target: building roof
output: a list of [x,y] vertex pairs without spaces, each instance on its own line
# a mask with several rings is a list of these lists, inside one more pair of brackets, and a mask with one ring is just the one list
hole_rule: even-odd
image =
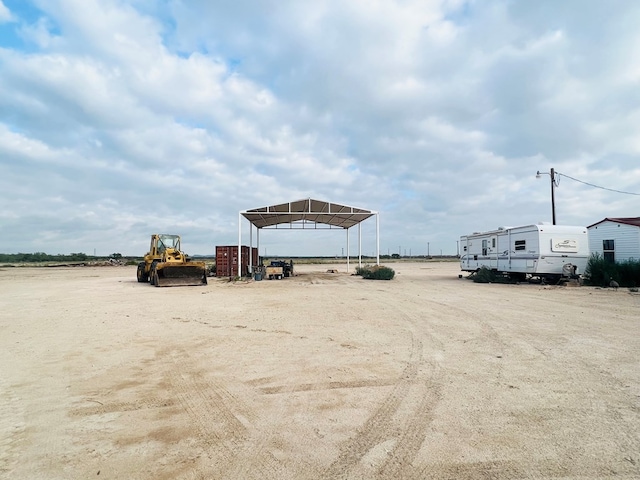
[[281,224],[289,224],[288,228],[317,228],[317,224],[326,225],[330,227],[347,229],[378,213],[373,211],[361,208],[348,206],[325,201],[308,198],[279,204],[256,208],[239,212],[257,228],[276,227]]
[[586,228],[590,228],[600,224],[606,221],[609,221],[614,223],[618,223],[636,226],[640,227],[640,217],[626,217],[622,218],[606,218],[589,226]]

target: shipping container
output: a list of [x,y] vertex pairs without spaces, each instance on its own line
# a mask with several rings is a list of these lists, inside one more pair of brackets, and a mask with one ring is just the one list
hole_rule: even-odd
[[[249,276],[249,256],[250,246],[241,246],[241,275],[238,274],[238,245],[233,246],[216,246],[216,276],[221,277]],[[251,250],[252,255],[251,264],[254,267],[258,265],[258,249],[254,246]]]

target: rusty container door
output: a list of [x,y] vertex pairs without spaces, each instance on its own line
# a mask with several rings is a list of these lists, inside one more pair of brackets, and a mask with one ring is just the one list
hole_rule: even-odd
[[256,247],[255,246],[252,250],[252,264],[254,268],[259,265],[259,261],[258,248]]
[[[220,277],[229,276],[238,276],[238,246],[216,246],[216,276]],[[240,271],[240,276],[249,276],[249,254],[250,248],[247,246],[241,246]],[[253,247],[253,254],[252,265],[256,266],[258,261],[257,248]]]
[[216,276],[220,277],[231,276],[235,276],[237,271],[237,256],[238,246],[216,246]]

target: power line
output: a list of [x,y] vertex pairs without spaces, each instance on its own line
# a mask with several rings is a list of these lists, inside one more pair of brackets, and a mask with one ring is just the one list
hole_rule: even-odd
[[593,187],[609,191],[622,194],[640,196],[640,193],[636,193],[623,191],[618,190],[604,187],[590,183],[579,180],[568,175],[557,172],[554,173],[558,176],[563,176],[580,183]]

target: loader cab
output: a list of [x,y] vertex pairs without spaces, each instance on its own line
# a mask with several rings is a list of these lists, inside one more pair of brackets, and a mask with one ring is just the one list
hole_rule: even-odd
[[180,251],[180,236],[176,235],[160,234],[152,238],[151,251],[157,250],[157,254],[162,254],[168,249],[172,249],[175,251]]

